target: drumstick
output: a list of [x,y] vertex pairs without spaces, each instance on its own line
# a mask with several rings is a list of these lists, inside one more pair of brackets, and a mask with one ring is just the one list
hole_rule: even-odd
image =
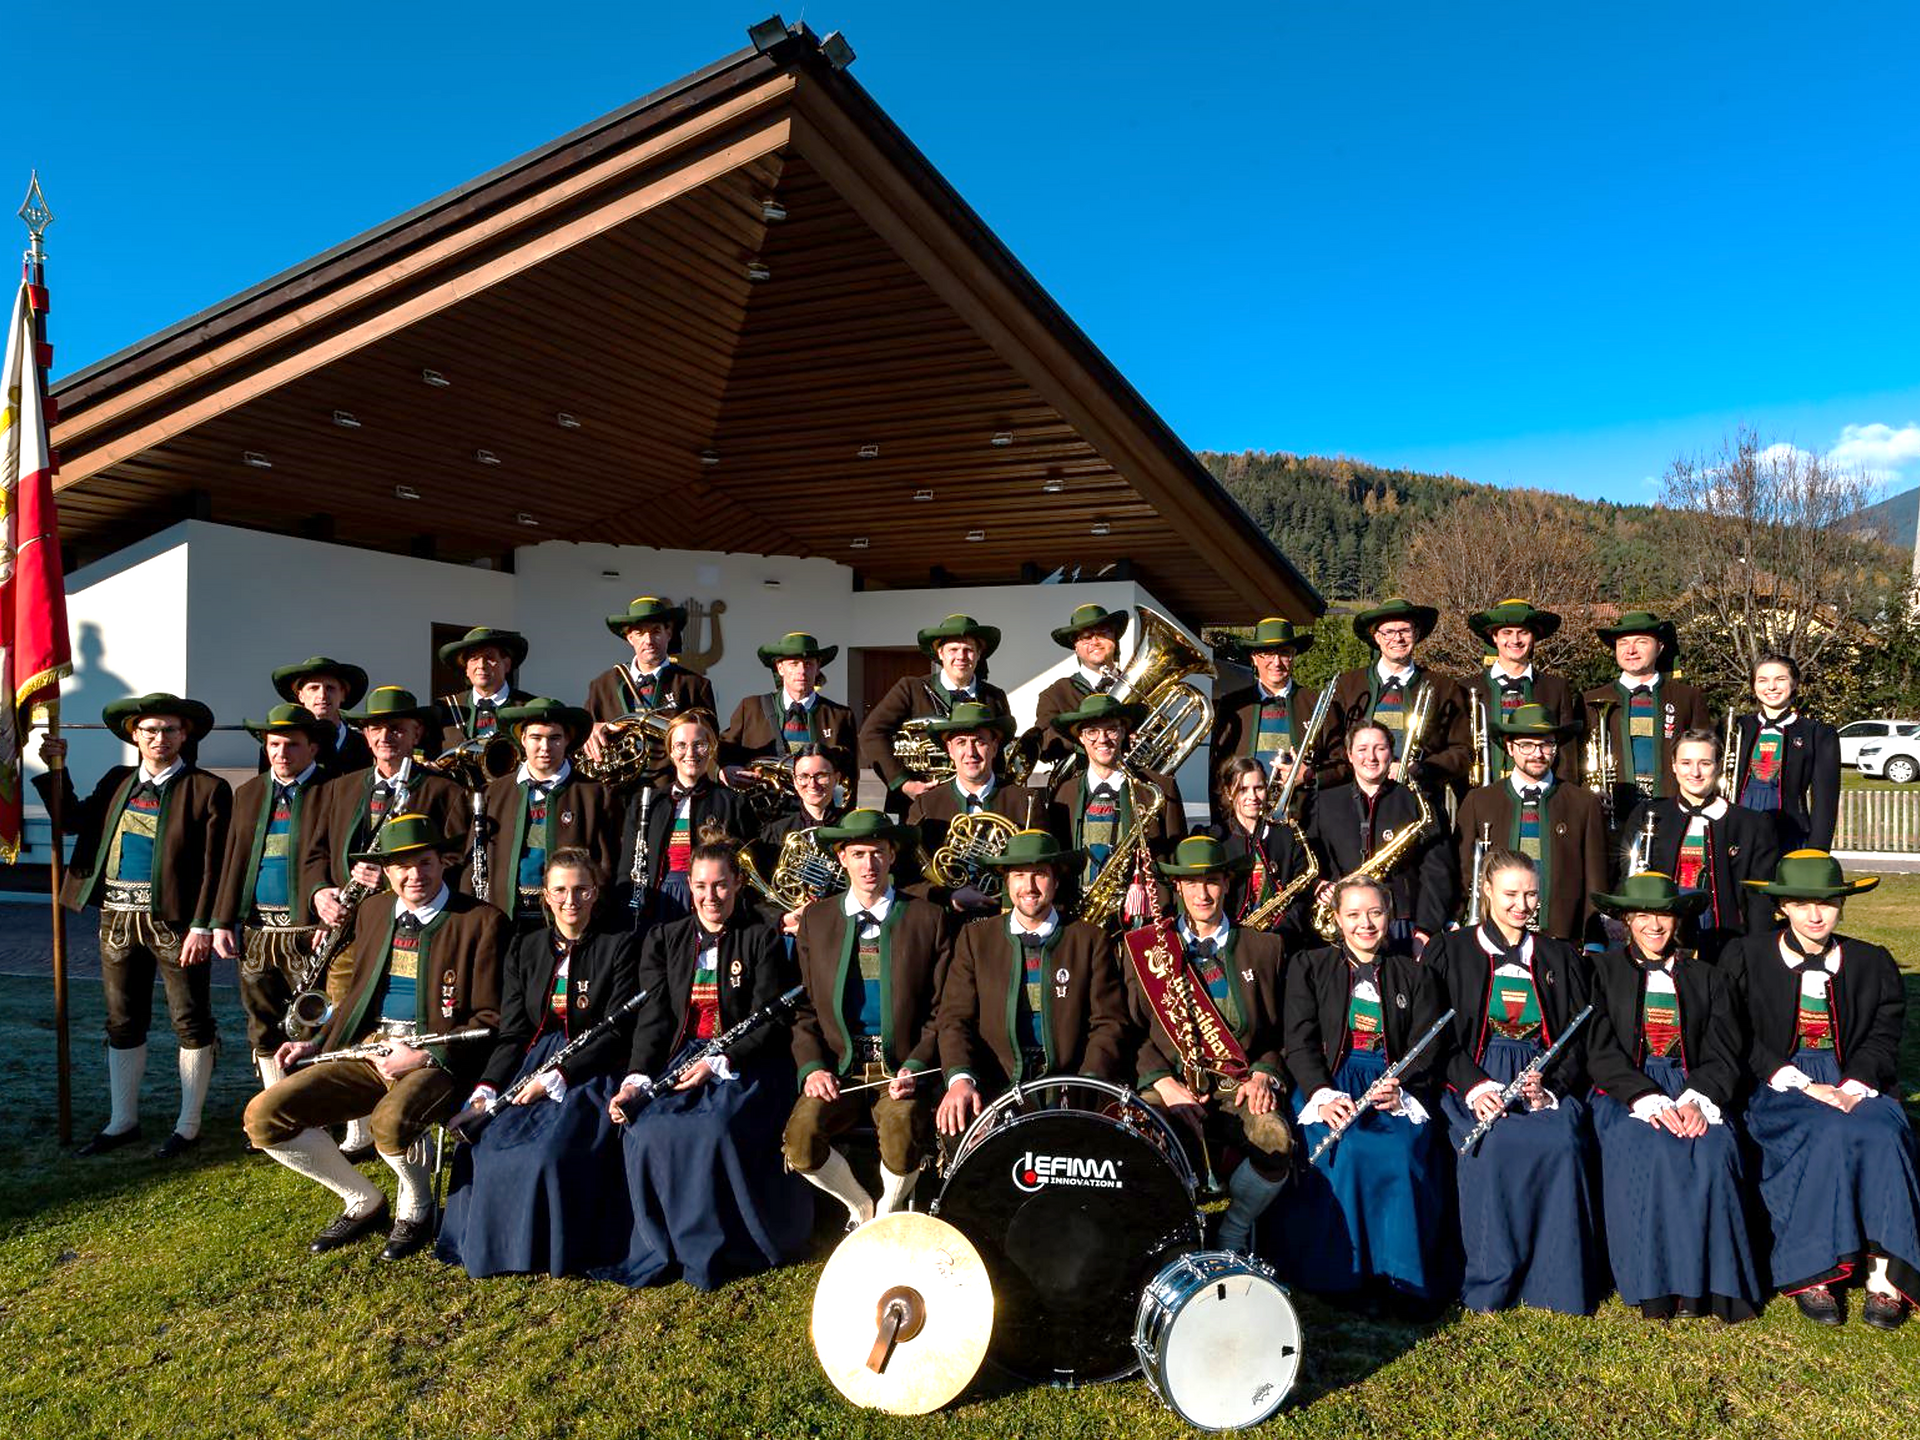
[[897,1077],[888,1077],[875,1081],[867,1082],[857,1085],[839,1087],[839,1095],[845,1095],[892,1085]]

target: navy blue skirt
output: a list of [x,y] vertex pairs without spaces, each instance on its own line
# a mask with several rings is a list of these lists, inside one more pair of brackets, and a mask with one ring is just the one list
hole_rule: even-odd
[[[1607,1247],[1615,1284],[1623,1302],[1667,1315],[1684,1299],[1728,1320],[1746,1319],[1756,1313],[1762,1290],[1748,1230],[1739,1140],[1730,1122],[1712,1126],[1698,1139],[1687,1140],[1633,1117],[1628,1105],[1597,1091],[1592,1099],[1592,1117],[1601,1157]],[[1682,1064],[1670,1057],[1650,1057],[1642,1069],[1669,1098],[1677,1098],[1687,1087]]]
[[626,1189],[633,1221],[626,1257],[594,1273],[597,1277],[636,1287],[682,1279],[702,1290],[791,1261],[803,1253],[811,1234],[811,1191],[798,1176],[786,1173],[779,1144],[794,1092],[792,1071],[774,1064],[729,1082],[709,1082],[694,1090],[668,1093],[644,1107],[627,1126],[623,1143]]
[[[1771,1225],[1771,1273],[1776,1288],[1787,1293],[1812,1285],[1849,1278],[1871,1255],[1889,1258],[1891,1283],[1909,1298],[1920,1299],[1920,1190],[1915,1137],[1896,1097],[1883,1093],[1844,1112],[1795,1091],[1774,1091],[1762,1080],[1748,1102],[1747,1128],[1761,1155],[1759,1188]],[[1792,1062],[1814,1082],[1835,1085],[1843,1079],[1831,1050],[1801,1050]]]
[[[1490,1130],[1473,1155],[1458,1157],[1456,1164],[1461,1233],[1466,1265],[1461,1297],[1467,1308],[1485,1313],[1522,1304],[1569,1314],[1592,1314],[1602,1293],[1604,1261],[1600,1253],[1589,1170],[1591,1151],[1588,1108],[1578,1097],[1561,1096],[1556,1108],[1534,1111],[1512,1110]],[[1492,1037],[1481,1063],[1491,1079],[1506,1085],[1541,1051],[1535,1043]],[[1449,1092],[1441,1100],[1455,1149],[1476,1124],[1461,1097]]]
[[[1319,1294],[1351,1293],[1375,1278],[1425,1298],[1443,1284],[1436,1263],[1446,1211],[1444,1154],[1435,1117],[1421,1124],[1368,1106],[1314,1166],[1295,1166],[1295,1181],[1263,1218],[1263,1245],[1284,1279]],[[1388,1068],[1383,1054],[1356,1049],[1343,1060],[1332,1080],[1335,1088],[1358,1101]],[[1304,1157],[1326,1137],[1329,1125],[1303,1124]],[[1292,1103],[1296,1119],[1310,1097],[1296,1090]]]
[[[569,1087],[560,1103],[543,1099],[527,1106],[503,1106],[472,1146],[460,1145],[454,1154],[452,1184],[434,1253],[445,1262],[463,1265],[475,1278],[508,1273],[580,1274],[611,1262],[624,1251],[631,1224],[621,1172],[619,1140],[605,1110],[618,1081],[613,1077],[599,1077]],[[557,1029],[535,1042],[515,1078],[530,1073],[566,1041]]]

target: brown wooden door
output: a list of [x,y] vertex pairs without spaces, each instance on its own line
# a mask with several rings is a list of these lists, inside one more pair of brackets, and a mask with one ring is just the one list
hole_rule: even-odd
[[853,652],[859,662],[859,713],[864,718],[902,677],[928,675],[931,671],[931,664],[925,655],[916,647],[862,647]]

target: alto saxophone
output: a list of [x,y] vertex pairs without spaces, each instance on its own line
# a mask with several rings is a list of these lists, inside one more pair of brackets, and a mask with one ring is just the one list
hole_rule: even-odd
[[1320,870],[1318,856],[1308,844],[1298,824],[1290,818],[1283,821],[1293,833],[1297,845],[1306,857],[1306,866],[1302,873],[1245,916],[1239,923],[1249,929],[1264,930],[1310,885],[1319,878]]
[[1132,818],[1126,831],[1119,838],[1096,876],[1085,888],[1080,901],[1079,918],[1103,927],[1120,914],[1138,851],[1144,846],[1147,827],[1153,823],[1165,806],[1166,794],[1156,785],[1142,781],[1130,771],[1126,771]]
[[1430,804],[1421,786],[1407,785],[1406,789],[1415,801],[1418,813],[1415,821],[1404,827],[1385,844],[1378,848],[1337,883],[1327,896],[1316,902],[1313,918],[1314,929],[1326,940],[1335,940],[1337,932],[1333,896],[1339,884],[1347,880],[1367,878],[1382,882],[1403,861],[1431,827],[1433,818]]

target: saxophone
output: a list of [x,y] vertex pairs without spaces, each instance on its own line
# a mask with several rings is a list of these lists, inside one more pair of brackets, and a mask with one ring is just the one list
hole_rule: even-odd
[[[1418,785],[1407,785],[1405,790],[1416,802],[1418,818],[1377,849],[1352,871],[1342,877],[1342,881],[1366,877],[1379,881],[1385,879],[1410,853],[1432,826],[1432,810],[1424,790]],[[1333,896],[1340,882],[1336,882],[1334,889],[1316,903],[1313,916],[1314,929],[1324,938],[1332,942],[1337,934]]]
[[1103,927],[1120,915],[1139,850],[1144,847],[1146,830],[1165,806],[1166,796],[1157,785],[1141,781],[1133,772],[1126,771],[1132,819],[1127,830],[1119,838],[1099,872],[1085,888],[1080,900],[1078,918]]
[[1252,930],[1266,930],[1303,891],[1319,878],[1320,868],[1318,856],[1308,844],[1298,824],[1290,818],[1283,821],[1293,833],[1295,842],[1306,857],[1306,866],[1302,873],[1245,916],[1238,923]]

